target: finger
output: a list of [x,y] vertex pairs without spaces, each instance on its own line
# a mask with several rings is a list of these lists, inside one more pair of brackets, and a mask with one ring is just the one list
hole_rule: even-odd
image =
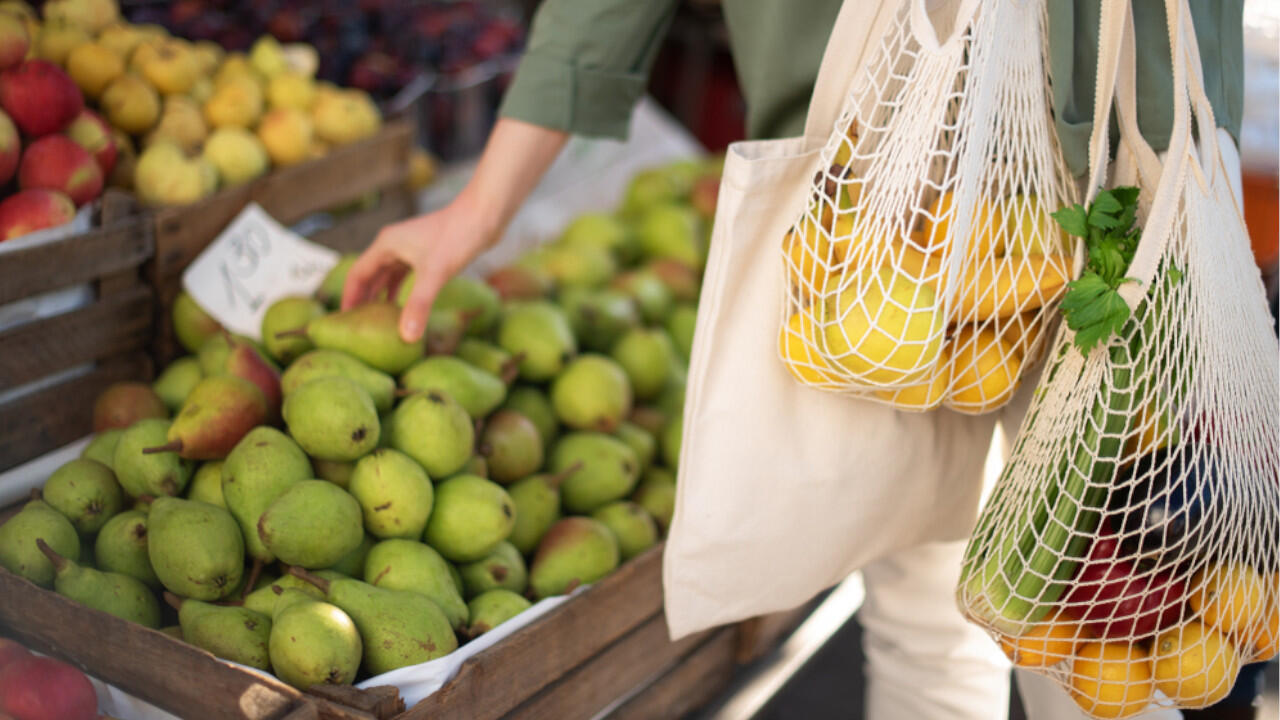
[[416,342],[422,337],[433,301],[449,275],[439,269],[424,269],[416,273],[414,284],[402,310],[400,322],[400,335],[405,342]]
[[344,285],[341,308],[346,310],[365,301],[376,291],[377,287],[374,283],[382,269],[392,261],[387,253],[379,247],[376,242],[361,255],[349,270]]
[[387,300],[390,302],[395,302],[401,291],[403,285],[408,279],[410,275],[410,269],[406,266],[399,266],[396,270],[390,277],[386,284],[387,290]]

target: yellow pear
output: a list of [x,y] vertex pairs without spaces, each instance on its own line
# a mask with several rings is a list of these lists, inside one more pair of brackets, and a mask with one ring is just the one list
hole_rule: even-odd
[[249,59],[254,68],[264,77],[269,78],[287,69],[288,65],[282,48],[279,42],[271,35],[263,35],[256,40],[250,50]]
[[148,131],[155,125],[160,113],[160,100],[155,90],[147,83],[135,74],[125,73],[111,82],[103,91],[99,104],[111,124],[129,134],[139,135]]
[[220,86],[216,86],[212,95],[205,103],[203,109],[206,121],[212,128],[227,127],[237,127],[250,128],[256,124],[263,110],[263,101],[262,90],[255,80],[245,77],[230,79]]
[[153,206],[173,206],[190,204],[204,197],[206,193],[199,164],[186,158],[181,149],[172,143],[160,142],[150,146],[139,156],[135,171],[135,188],[140,198],[145,204]]
[[200,76],[188,91],[187,96],[201,106],[211,98],[214,90],[214,85],[212,80],[207,76]]
[[119,8],[115,0],[51,0],[42,7],[46,21],[62,22],[80,27],[90,34],[94,34],[120,19]]
[[355,142],[376,134],[381,125],[381,118],[378,110],[367,94],[357,90],[346,90],[332,94],[321,94],[316,98],[312,113],[316,134],[321,139],[332,145],[340,145]]
[[34,43],[36,57],[64,66],[68,56],[73,49],[90,41],[90,37],[83,27],[59,21],[46,21],[39,31]]
[[208,40],[199,40],[192,46],[197,59],[201,74],[205,76],[211,76],[225,57],[225,50],[215,42]]
[[991,318],[1007,318],[1022,312],[1036,310],[1055,301],[1065,291],[1072,258],[1059,254],[983,258],[967,265],[957,293],[954,313],[956,322],[985,321]]
[[296,164],[309,158],[312,150],[313,128],[309,115],[298,109],[285,107],[271,110],[264,116],[257,129],[258,136],[271,159],[272,163],[278,166],[287,166]]
[[132,25],[125,23],[115,23],[103,29],[97,37],[97,42],[113,50],[122,58],[130,58],[138,45],[144,39],[145,34]]
[[270,77],[267,88],[267,99],[271,108],[294,108],[305,111],[310,109],[315,99],[316,94],[315,81],[310,77],[288,69]]
[[990,329],[979,330],[970,324],[959,328],[949,341],[952,356],[951,391],[946,406],[961,412],[981,413],[996,409],[1008,401],[1017,387],[1022,363],[1022,356],[1014,345],[1001,339]]
[[156,59],[159,54],[159,47],[168,39],[144,36],[137,44],[129,58],[129,69],[141,76],[143,67]]
[[856,376],[859,381],[870,384],[896,384],[916,380],[930,371],[938,360],[943,337],[944,322],[933,288],[906,275],[897,273],[889,266],[856,275],[841,292],[832,287],[825,293],[821,314],[827,358]]
[[162,141],[172,142],[188,153],[195,153],[204,142],[208,133],[200,107],[195,101],[188,97],[179,95],[170,95],[165,98],[162,113],[158,123],[147,139],[147,145]]
[[223,85],[234,80],[250,79],[257,83],[261,84],[263,79],[243,53],[233,52],[226,55],[214,75],[213,80],[215,88]]
[[123,58],[113,50],[99,42],[88,42],[74,48],[67,57],[67,69],[68,73],[88,98],[98,98],[109,84],[125,72],[125,64]]
[[223,187],[238,185],[263,175],[269,168],[268,156],[261,142],[252,132],[240,127],[223,127],[214,131],[205,143],[202,156],[216,168]]
[[33,8],[23,0],[0,0],[0,11],[8,14],[28,20],[38,21],[36,14]]
[[189,44],[182,40],[170,38],[157,44],[154,55],[145,59],[140,68],[141,74],[163,95],[186,93],[196,81],[200,72],[199,61]]

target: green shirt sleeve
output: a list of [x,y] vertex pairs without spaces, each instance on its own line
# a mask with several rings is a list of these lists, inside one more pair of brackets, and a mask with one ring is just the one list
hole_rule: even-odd
[[[1100,0],[1048,0],[1049,52],[1056,126],[1068,165],[1076,177],[1087,173],[1089,140],[1091,135],[1100,12]],[[1200,52],[1206,93],[1211,103],[1216,124],[1228,130],[1238,143],[1243,112],[1243,0],[1190,0],[1191,15]],[[1145,139],[1157,152],[1166,149],[1172,125],[1173,97],[1169,40],[1163,0],[1133,0],[1132,7],[1136,36],[1136,85],[1139,127]],[[1113,150],[1119,133],[1113,116],[1110,130]]]
[[673,17],[678,0],[544,0],[533,20],[528,46],[500,108],[499,115],[579,135],[625,138],[632,109],[644,92],[648,76]]

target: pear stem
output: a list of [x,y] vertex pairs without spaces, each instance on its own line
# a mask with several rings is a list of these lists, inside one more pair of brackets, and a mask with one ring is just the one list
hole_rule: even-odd
[[164,601],[175,609],[180,610],[183,604],[184,599],[166,590],[163,594]]
[[528,354],[522,351],[501,365],[499,377],[506,385],[511,385],[518,376],[520,365]]
[[40,488],[32,488],[30,492],[30,501],[38,501],[42,500],[42,492]]
[[288,566],[287,572],[313,585],[322,591],[327,596],[330,589],[330,581],[312,574],[303,568],[296,566]]
[[307,333],[305,325],[304,327],[295,328],[290,330],[280,331],[275,334],[276,339],[292,337],[306,337]]
[[144,449],[142,451],[143,454],[155,454],[163,452],[181,452],[183,447],[183,443],[181,439],[169,442],[163,445]]
[[239,597],[243,600],[252,589],[256,583],[264,565],[261,559],[255,558],[248,579],[244,585]]
[[558,489],[563,482],[583,467],[583,461],[579,460],[560,472],[550,475],[547,479],[548,485],[553,489]]
[[59,554],[54,550],[41,538],[37,538],[36,543],[38,548],[48,559],[53,566],[56,572],[61,572],[68,564],[68,560]]

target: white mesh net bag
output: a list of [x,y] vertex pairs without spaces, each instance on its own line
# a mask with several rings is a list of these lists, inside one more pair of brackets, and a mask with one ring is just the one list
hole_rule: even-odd
[[779,357],[800,383],[830,391],[859,395],[910,410],[928,410],[942,405],[971,414],[992,411],[1007,402],[1044,345],[1050,312],[1072,274],[1072,243],[1048,214],[1076,200],[1053,127],[1046,61],[1045,0],[997,0],[938,3],[930,14],[924,0],[905,0],[879,37],[872,40],[821,158],[807,208],[782,241],[787,288],[780,318]]
[[[1086,713],[1101,718],[1136,716],[1151,704],[1204,708],[1228,694],[1241,664],[1275,656],[1280,635],[1280,358],[1246,231],[1219,154],[1212,111],[1201,86],[1199,58],[1185,0],[1167,1],[1174,61],[1175,121],[1164,166],[1136,129],[1133,32],[1127,0],[1104,0],[1098,91],[1091,162],[1095,196],[1086,213],[1063,214],[1064,224],[1111,225],[1088,242],[1089,262],[1078,284],[1086,289],[1109,276],[1132,279],[1119,284],[1117,293],[1078,294],[1074,285],[1061,305],[1066,319],[1053,341],[1047,366],[1006,466],[982,514],[967,550],[956,599],[968,617],[988,630],[1017,664],[1058,680]],[[1122,139],[1116,165],[1133,165],[1135,188],[1097,191],[1107,161],[1106,136],[1113,85]],[[1139,235],[1125,231],[1133,213],[1123,207],[1136,196]],[[1129,266],[1108,267],[1136,239]]]

